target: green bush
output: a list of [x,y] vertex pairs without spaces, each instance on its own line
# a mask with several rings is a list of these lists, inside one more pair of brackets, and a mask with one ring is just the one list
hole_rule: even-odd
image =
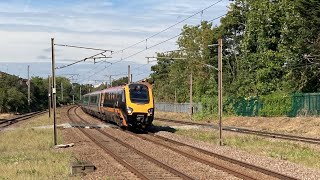
[[269,95],[261,96],[260,95],[259,99],[261,102],[261,108],[259,112],[259,115],[262,116],[285,116],[291,111],[292,107],[292,96],[287,94],[288,93],[280,92],[275,92]]

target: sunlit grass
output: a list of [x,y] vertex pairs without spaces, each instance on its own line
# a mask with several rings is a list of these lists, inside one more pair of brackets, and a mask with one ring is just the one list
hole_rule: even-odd
[[[18,129],[0,132],[0,180],[3,179],[69,179],[69,164],[72,157],[71,153],[61,151],[53,148],[53,137],[52,129],[37,129],[31,127],[42,125],[49,125],[47,114],[39,116],[25,125],[21,125]],[[62,137],[58,134],[58,144],[63,142]]]
[[[20,128],[31,128],[35,127],[44,126],[53,125],[53,114],[51,114],[51,118],[49,120],[49,116],[48,112],[41,115],[35,117],[30,120],[25,120],[29,122],[21,124]],[[58,108],[56,114],[56,122],[57,124],[60,123],[60,108]]]
[[[253,154],[260,155],[290,161],[299,164],[318,169],[320,169],[320,151],[310,148],[306,146],[290,142],[284,141],[271,141],[267,139],[260,137],[250,135],[246,136],[230,135],[225,137],[223,141],[226,146],[234,147],[248,152]],[[195,139],[215,144],[217,144],[218,140],[218,133],[215,131],[188,130],[183,130],[179,129],[176,133],[182,135]]]

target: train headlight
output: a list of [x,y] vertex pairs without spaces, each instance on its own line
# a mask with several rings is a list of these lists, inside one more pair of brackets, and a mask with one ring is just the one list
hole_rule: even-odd
[[151,115],[153,115],[154,111],[153,107],[152,109],[151,107],[149,110],[148,108],[148,113]]
[[127,110],[128,114],[132,114],[133,113],[133,109],[131,107],[127,107]]

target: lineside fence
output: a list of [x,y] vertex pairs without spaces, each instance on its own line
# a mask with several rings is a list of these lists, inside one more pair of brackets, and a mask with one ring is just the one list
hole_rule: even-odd
[[320,93],[302,93],[300,94],[287,95],[277,96],[273,95],[262,97],[256,97],[233,99],[229,99],[226,104],[227,106],[231,106],[235,114],[241,116],[287,116],[291,117],[302,116],[316,116],[320,115]]
[[[189,113],[190,111],[190,103],[174,103],[158,102],[159,103],[155,103],[155,107],[156,111],[172,112],[185,113]],[[193,103],[193,112],[196,113],[202,112],[202,105],[199,103]]]
[[[265,116],[269,117],[278,116],[286,116],[290,117],[303,116],[320,116],[320,93],[302,93],[300,94],[284,95],[278,94],[274,94],[261,97],[236,98],[236,99],[229,98],[224,100],[224,107],[223,111],[227,114],[231,114],[241,116]],[[190,107],[190,103],[166,103],[162,102],[160,103],[155,103],[156,110],[160,111],[171,112],[189,113]],[[194,113],[216,113],[217,108],[217,104],[210,105],[198,103],[193,104],[194,109]]]

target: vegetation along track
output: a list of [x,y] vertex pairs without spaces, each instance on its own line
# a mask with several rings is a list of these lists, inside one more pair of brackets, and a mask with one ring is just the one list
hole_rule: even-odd
[[48,111],[40,111],[36,112],[30,113],[17,117],[2,121],[0,121],[0,131],[1,131],[5,128],[19,122],[30,119],[36,116],[46,113]]
[[[291,179],[296,179],[276,172],[256,166],[243,162],[224,156],[211,152],[186,144],[170,139],[147,132],[140,133],[136,133],[129,131],[123,131],[124,133],[128,133],[132,135],[141,139],[166,148],[174,152],[193,160],[198,162],[223,171],[228,173],[236,177],[244,179]],[[116,141],[122,141],[114,136],[109,137]],[[97,130],[106,135],[108,134],[100,129]],[[84,123],[88,123],[85,120],[78,116]]]
[[[298,136],[284,134],[261,131],[258,131],[244,128],[229,126],[224,126],[223,125],[222,130],[232,132],[247,134],[249,134],[266,137],[271,138],[281,139],[294,141],[298,141],[306,143],[315,144],[320,144],[320,139]],[[192,125],[208,127],[216,129],[218,129],[218,126],[212,124],[208,124],[192,122],[178,120],[166,119],[161,118],[157,118],[154,120],[158,121],[175,123],[179,124]]]
[[[142,152],[130,145],[125,142],[98,128],[94,129],[83,129],[79,128],[79,130],[97,145],[101,148],[108,154],[134,174],[141,179],[193,179],[187,175],[161,162]],[[69,110],[73,109],[77,119],[88,125],[89,123],[79,116],[76,111],[78,107],[72,107],[68,109],[67,116],[73,123],[77,123]],[[96,131],[100,133],[99,137],[91,131]],[[108,140],[102,140],[101,135],[105,136],[102,138],[108,138]]]

